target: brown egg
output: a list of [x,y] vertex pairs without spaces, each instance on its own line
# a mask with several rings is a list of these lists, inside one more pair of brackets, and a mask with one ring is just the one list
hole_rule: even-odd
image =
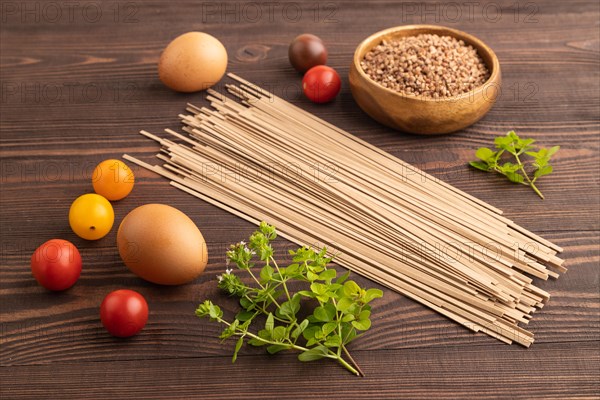
[[288,55],[291,65],[299,72],[304,73],[314,66],[326,64],[328,53],[321,39],[315,35],[309,34],[301,34],[292,41],[288,49]]
[[225,73],[228,59],[226,49],[220,41],[211,35],[200,32],[188,32],[177,37],[166,47],[160,58],[158,66],[159,78],[164,84],[174,90],[182,92],[193,92],[206,89],[217,83]]
[[124,262],[132,272],[142,278],[151,282],[166,285],[178,285],[192,281],[204,271],[208,258],[206,244],[201,233],[192,220],[182,212],[170,206],[159,204],[147,204],[132,210],[121,222],[117,235],[117,242],[119,253]]

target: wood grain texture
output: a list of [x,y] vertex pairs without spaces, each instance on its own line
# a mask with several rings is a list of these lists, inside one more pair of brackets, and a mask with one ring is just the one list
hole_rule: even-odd
[[[39,1],[2,2],[0,49],[1,112],[0,117],[0,398],[7,398],[317,398],[598,398],[600,391],[600,303],[600,51],[599,4],[593,1],[481,2],[471,13],[463,5],[458,19],[443,2],[404,3],[392,1],[295,3],[303,12],[297,20],[282,15],[282,6],[253,20],[243,13],[244,2],[157,1],[131,2],[105,1],[92,2],[103,12],[97,22],[88,22],[77,8],[70,22],[66,8],[60,21],[52,22]],[[564,247],[569,272],[556,281],[535,282],[553,295],[548,305],[536,313],[529,326],[537,340],[530,349],[506,346],[484,335],[475,335],[430,310],[389,290],[375,306],[371,331],[351,348],[368,377],[357,380],[332,363],[300,364],[293,355],[268,357],[259,349],[244,349],[235,365],[230,362],[232,343],[220,344],[217,327],[192,315],[197,304],[207,296],[224,305],[225,313],[234,313],[235,303],[216,291],[214,276],[224,270],[224,249],[254,231],[251,225],[169,186],[167,181],[136,167],[136,186],[130,196],[114,205],[117,223],[135,206],[152,202],[169,204],[185,212],[197,223],[207,240],[210,259],[205,274],[192,284],[170,289],[140,281],[125,268],[118,256],[114,231],[98,242],[85,242],[71,232],[66,219],[71,200],[92,189],[89,176],[97,162],[126,152],[150,160],[158,147],[136,133],[141,129],[158,132],[167,127],[176,128],[186,102],[205,104],[202,94],[177,94],[160,85],[155,67],[161,50],[170,39],[188,30],[203,30],[221,39],[230,56],[229,69],[412,164],[506,211],[506,216]],[[484,40],[499,56],[503,77],[502,93],[492,109],[480,122],[451,136],[421,137],[395,132],[371,120],[354,104],[346,78],[356,44],[376,31],[405,23],[438,23],[466,31]],[[545,146],[562,145],[555,162],[555,173],[539,184],[547,199],[542,203],[532,191],[465,167],[475,150],[511,128]],[[287,62],[288,41],[303,31],[319,35],[329,47],[329,63],[344,78],[341,95],[331,104],[315,105],[300,96],[300,77]],[[45,292],[31,277],[28,260],[37,246],[54,236],[70,240],[80,249],[85,264],[81,279],[72,289],[59,294]],[[125,342],[106,335],[99,321],[99,304],[107,292],[125,287],[140,291],[148,300],[152,315],[143,333]],[[282,239],[276,249],[281,258],[292,245]],[[498,21],[493,6],[503,10]],[[374,284],[356,276],[362,285]]]
[[[115,361],[108,363],[87,363],[13,367],[13,374],[3,367],[0,371],[4,383],[0,392],[7,397],[17,397],[35,399],[51,391],[63,399],[81,399],[81,387],[91,387],[85,394],[85,399],[107,399],[133,396],[132,381],[135,380],[135,396],[146,399],[185,398],[220,399],[225,398],[263,399],[270,398],[308,399],[342,398],[349,399],[380,398],[464,398],[495,399],[499,398],[530,399],[544,398],[555,399],[596,399],[599,388],[594,369],[600,361],[594,345],[578,343],[561,346],[541,345],[543,357],[528,351],[521,352],[516,348],[506,348],[501,352],[483,352],[479,349],[448,346],[442,348],[368,351],[356,351],[356,356],[367,376],[362,380],[343,373],[343,369],[329,363],[305,364],[290,368],[297,361],[290,355],[264,356],[242,356],[233,367],[227,357],[201,357],[193,359],[161,360],[147,362]],[[531,381],[538,382],[539,387],[532,388]],[[577,365],[580,369],[574,370],[571,365]]]

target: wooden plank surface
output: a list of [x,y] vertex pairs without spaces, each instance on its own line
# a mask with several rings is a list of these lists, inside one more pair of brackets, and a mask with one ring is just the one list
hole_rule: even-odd
[[[1,124],[0,197],[0,398],[334,398],[597,398],[600,394],[600,200],[598,172],[600,168],[600,11],[597,1],[503,1],[470,3],[410,2],[350,2],[277,3],[174,1],[93,1],[69,6],[70,2],[2,1],[0,32]],[[216,290],[214,276],[223,271],[226,246],[249,235],[252,225],[170,187],[166,180],[135,167],[136,185],[130,196],[114,205],[117,224],[132,208],[150,202],[171,204],[190,215],[207,239],[210,258],[206,273],[192,284],[172,289],[141,282],[122,265],[115,246],[116,229],[100,241],[90,243],[77,238],[68,227],[67,214],[72,199],[91,190],[90,173],[98,161],[128,153],[150,160],[158,147],[136,133],[141,129],[152,131],[179,127],[177,117],[187,101],[205,105],[202,94],[175,94],[164,87],[157,79],[156,63],[162,49],[172,37],[189,30],[207,31],[222,40],[229,54],[229,70],[273,90],[277,94],[430,173],[504,210],[508,217],[564,247],[569,272],[556,281],[535,282],[553,295],[550,303],[535,315],[529,326],[537,340],[530,349],[504,345],[484,335],[473,334],[432,311],[387,289],[374,309],[372,330],[351,349],[368,376],[357,380],[332,363],[301,364],[292,356],[267,356],[259,349],[243,349],[237,364],[230,365],[231,343],[220,344],[217,327],[192,315],[197,303],[209,296],[232,313],[236,305]],[[399,24],[423,22],[453,26],[480,37],[496,51],[502,65],[503,89],[497,103],[484,120],[452,136],[420,137],[391,131],[369,119],[353,102],[346,77],[354,48],[366,35]],[[561,145],[553,175],[540,182],[545,202],[527,189],[465,167],[475,150],[511,128],[548,146]],[[343,77],[342,93],[333,104],[313,105],[299,95],[300,78],[287,63],[288,41],[303,31],[321,36],[329,47],[329,62]],[[56,236],[69,240],[79,247],[85,264],[81,279],[72,289],[60,294],[49,293],[35,283],[29,271],[29,257],[39,244]],[[142,333],[128,341],[107,336],[99,322],[98,307],[105,293],[124,286],[139,291],[148,299],[152,317]],[[292,245],[282,240],[275,246],[281,258]],[[364,278],[356,277],[361,284],[374,286]]]

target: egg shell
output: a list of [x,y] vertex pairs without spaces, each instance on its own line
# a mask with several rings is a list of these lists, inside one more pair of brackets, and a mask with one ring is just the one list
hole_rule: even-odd
[[208,255],[205,241],[200,231],[191,219],[182,212],[171,206],[160,204],[146,204],[131,211],[121,222],[117,235],[117,243],[120,256],[129,269],[135,274],[144,279],[154,283],[166,285],[178,285],[190,282],[200,275],[205,269],[208,259]]
[[177,37],[167,46],[161,55],[158,66],[159,78],[167,86],[174,90],[182,92],[193,92],[207,89],[217,83],[223,76],[226,70],[228,59],[226,49],[220,41],[211,35],[201,32],[188,32]]

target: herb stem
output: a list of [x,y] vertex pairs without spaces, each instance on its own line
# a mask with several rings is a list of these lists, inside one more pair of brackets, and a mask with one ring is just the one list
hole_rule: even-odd
[[362,377],[366,376],[365,375],[351,355],[347,349],[344,345],[339,346],[341,347],[346,355],[352,363],[358,372],[358,375]]
[[285,279],[283,277],[277,263],[273,257],[271,257],[271,260],[276,269],[282,280],[281,281],[282,284],[288,300],[291,300],[291,297],[288,290]]
[[338,312],[337,308],[337,304],[336,299],[332,298],[333,305],[335,306],[336,310],[336,315],[337,329],[338,335],[342,344],[338,347],[337,353],[338,357],[342,358],[341,357],[341,349],[343,344],[342,335],[341,318]]
[[519,168],[529,183],[529,185],[538,195],[541,199],[545,199],[543,195],[538,189],[525,170],[523,164],[520,159],[518,153],[514,153],[514,155],[518,163]]
[[544,197],[543,195],[534,184],[533,181],[530,185],[534,191],[538,194],[538,195],[543,201]]
[[[246,271],[248,271],[248,272],[256,283],[262,288],[260,289],[266,290],[266,289],[260,282],[256,277],[250,268],[247,268]],[[282,307],[280,305],[272,295],[271,293],[268,293],[268,296],[273,302],[276,306],[278,308]]]
[[[274,345],[282,345],[286,346],[290,349],[298,350],[302,352],[309,351],[309,349],[295,344],[290,341],[288,344],[265,339],[261,338],[257,335],[250,332],[246,330],[236,327],[235,335],[243,337],[248,336],[254,339],[259,340],[267,344]],[[357,365],[355,368],[347,362],[341,357],[334,354],[325,354],[324,357],[337,360],[341,364],[348,370],[352,373],[358,376],[365,376]],[[217,321],[231,327],[232,324],[221,318],[218,318]],[[346,350],[346,354],[352,359],[352,358]],[[353,359],[352,362],[356,365]]]
[[338,360],[338,362],[355,375],[359,376],[364,377],[364,375],[358,366],[354,363],[357,368],[356,368],[351,365],[345,360],[340,356],[334,355],[336,356],[331,356],[328,358],[333,358]]
[[[253,299],[252,299],[246,294],[244,297],[255,304],[258,308],[258,310],[265,314],[266,315],[269,313],[264,306],[259,306],[257,302],[256,304]],[[288,323],[291,321],[280,318],[275,315],[273,315],[274,319],[280,322],[284,323]]]

